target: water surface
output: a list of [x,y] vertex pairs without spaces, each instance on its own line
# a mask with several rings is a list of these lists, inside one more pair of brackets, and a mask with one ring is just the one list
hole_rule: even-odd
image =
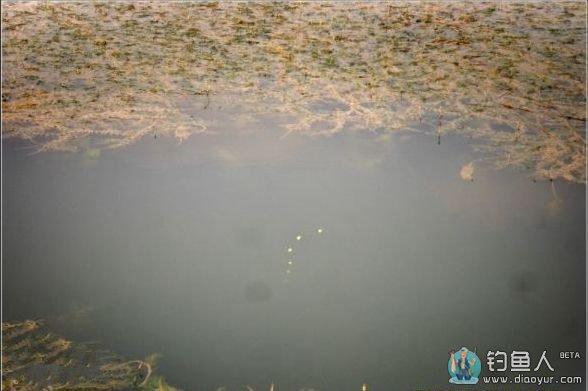
[[[147,138],[123,151],[104,152],[99,158],[57,153],[29,154],[30,148],[12,141],[4,143],[4,319],[45,318],[66,336],[82,341],[97,340],[127,357],[142,357],[154,352],[161,352],[160,370],[172,384],[187,390],[213,390],[220,386],[266,388],[274,381],[283,389],[355,390],[365,381],[375,389],[409,389],[446,384],[447,351],[465,345],[482,352],[499,348],[530,350],[537,357],[543,351],[578,350],[584,346],[584,251],[584,186],[562,182],[533,182],[521,172],[482,170],[471,183],[459,177],[460,166],[472,158],[467,139],[449,136],[440,146],[433,137],[417,136],[375,142],[372,136],[342,134],[330,138],[278,137],[270,123],[222,136],[200,135],[180,144],[165,138]],[[581,362],[565,362],[555,358],[551,362],[563,373],[582,373]]]

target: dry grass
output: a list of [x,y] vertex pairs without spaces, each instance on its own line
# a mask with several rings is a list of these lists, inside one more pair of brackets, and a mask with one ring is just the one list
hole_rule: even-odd
[[40,390],[114,390],[118,389],[157,390],[175,390],[175,388],[168,386],[161,377],[153,376],[153,359],[125,361],[106,351],[82,344],[76,344],[46,330],[40,321],[25,321],[13,323],[2,323],[2,362],[3,366],[2,381],[2,389],[27,391]]
[[472,137],[481,159],[499,167],[512,166],[530,170],[532,176],[585,183],[585,30],[586,4],[579,2],[495,3],[250,3],[34,3],[3,4],[3,123],[6,136],[29,139],[41,150],[76,150],[84,140],[92,140],[93,148],[114,148],[127,145],[148,134],[169,134],[182,139],[218,126],[205,113],[221,106],[227,123],[240,119],[243,113],[253,117],[268,116],[288,134],[327,135],[343,131],[368,131],[379,134],[402,131],[426,132],[438,138],[451,131]]

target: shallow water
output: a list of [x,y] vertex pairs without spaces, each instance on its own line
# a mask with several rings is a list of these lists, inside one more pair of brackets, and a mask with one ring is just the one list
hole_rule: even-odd
[[270,122],[224,135],[197,135],[180,144],[167,138],[146,138],[129,148],[95,155],[52,153],[31,154],[28,145],[11,140],[4,143],[4,320],[46,318],[50,326],[76,341],[96,340],[126,357],[143,357],[154,352],[162,353],[160,371],[172,384],[186,390],[242,389],[245,384],[264,390],[274,381],[280,389],[357,390],[364,381],[375,390],[447,386],[447,351],[466,345],[479,351],[526,349],[536,358],[547,349],[559,374],[583,374],[583,360],[567,361],[557,359],[559,350],[585,350],[585,301],[584,186],[562,182],[532,182],[523,172],[480,170],[472,183],[459,177],[460,165],[473,159],[469,140],[456,136],[447,137],[440,146],[434,137],[417,135],[376,142],[372,135],[339,134],[329,138],[279,137]]

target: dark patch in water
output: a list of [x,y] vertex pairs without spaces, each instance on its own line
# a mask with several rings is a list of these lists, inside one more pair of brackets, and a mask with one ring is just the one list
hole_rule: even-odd
[[245,289],[245,297],[248,302],[266,302],[270,301],[273,295],[271,288],[268,283],[264,281],[259,280],[248,283]]
[[513,295],[518,297],[529,298],[537,289],[537,280],[535,274],[531,272],[525,271],[527,272],[521,272],[514,276],[511,280],[510,285],[510,289]]

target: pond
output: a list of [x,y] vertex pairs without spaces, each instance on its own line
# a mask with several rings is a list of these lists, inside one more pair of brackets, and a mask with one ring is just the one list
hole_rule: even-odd
[[[274,3],[24,3],[3,6],[3,228],[3,322],[43,319],[47,328],[75,343],[90,343],[131,360],[158,353],[157,374],[182,390],[360,390],[364,383],[372,390],[451,389],[447,370],[448,352],[467,346],[486,363],[486,351],[529,351],[534,368],[544,350],[557,375],[580,376],[585,372],[585,195],[585,5],[581,3],[462,4]],[[559,351],[581,351],[581,360],[561,360]],[[532,44],[527,58],[515,53]],[[583,383],[559,388],[580,391]],[[532,375],[554,375],[546,367]]]

